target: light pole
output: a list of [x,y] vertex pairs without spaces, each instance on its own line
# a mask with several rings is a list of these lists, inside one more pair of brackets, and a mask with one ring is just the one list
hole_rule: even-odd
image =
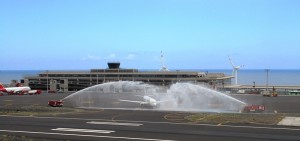
[[46,70],[47,76],[47,87],[46,90],[48,94],[48,70]]
[[269,69],[266,69],[266,76],[267,74],[266,81],[266,89],[268,92],[268,79],[269,75],[268,77]]
[[176,70],[177,73],[176,80],[177,78],[176,83],[178,83],[179,79],[179,73],[178,75],[179,71],[180,70]]
[[97,73],[97,86],[98,84],[98,71]]

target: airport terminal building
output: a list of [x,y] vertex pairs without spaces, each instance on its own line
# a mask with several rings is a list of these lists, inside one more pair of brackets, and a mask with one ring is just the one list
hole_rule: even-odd
[[197,83],[206,85],[210,85],[212,87],[225,87],[223,86],[231,84],[231,79],[234,76],[227,76],[223,73],[214,73],[191,71],[183,71],[179,70],[173,71],[140,71],[136,69],[126,69],[120,68],[120,62],[108,62],[108,69],[92,69],[89,71],[46,71],[41,73],[36,76],[26,76],[23,81],[24,85],[29,86],[33,89],[37,89],[55,91],[61,91],[65,92],[70,91],[77,91],[91,86],[108,82],[119,81],[139,81],[150,84],[164,86],[169,86],[177,82],[186,82]]

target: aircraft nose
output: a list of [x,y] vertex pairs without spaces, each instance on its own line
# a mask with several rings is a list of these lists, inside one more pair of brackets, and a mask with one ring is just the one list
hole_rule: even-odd
[[152,103],[153,107],[157,106],[157,105],[156,101],[155,103]]

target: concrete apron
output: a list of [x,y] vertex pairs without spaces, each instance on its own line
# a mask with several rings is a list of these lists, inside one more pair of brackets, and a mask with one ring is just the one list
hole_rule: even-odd
[[285,117],[285,118],[281,120],[278,124],[278,125],[293,126],[300,126],[300,117]]

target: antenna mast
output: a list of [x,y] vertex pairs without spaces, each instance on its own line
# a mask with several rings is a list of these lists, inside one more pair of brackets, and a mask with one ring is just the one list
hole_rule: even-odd
[[163,53],[161,50],[161,63],[162,67],[161,67],[160,71],[169,71],[167,67],[165,65]]

